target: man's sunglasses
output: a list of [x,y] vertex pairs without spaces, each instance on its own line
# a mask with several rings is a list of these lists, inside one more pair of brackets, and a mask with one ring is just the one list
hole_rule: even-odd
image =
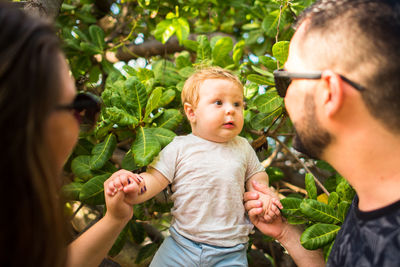
[[88,93],[78,93],[72,103],[68,105],[61,105],[56,107],[56,110],[74,110],[74,115],[78,122],[79,122],[81,131],[88,131],[92,129],[96,122],[101,108],[101,103],[100,99],[96,96]]
[[[273,72],[275,82],[275,86],[280,97],[285,97],[288,88],[292,81],[292,79],[321,79],[322,73],[322,71],[314,71],[305,73],[291,72],[286,71],[283,69],[278,69]],[[363,91],[367,89],[364,87],[350,80],[342,75],[339,74],[339,75],[343,81],[344,81],[359,91]]]

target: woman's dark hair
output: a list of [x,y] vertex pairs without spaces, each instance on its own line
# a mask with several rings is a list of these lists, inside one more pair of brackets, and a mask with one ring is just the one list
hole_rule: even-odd
[[60,176],[59,172],[46,144],[44,126],[49,115],[58,102],[60,94],[60,72],[61,52],[59,46],[59,41],[53,29],[46,23],[37,18],[30,17],[20,10],[12,7],[7,3],[0,1],[0,129],[1,133],[0,142],[1,152],[0,161],[1,189],[0,198],[2,218],[0,222],[0,261],[2,266],[65,266],[66,247],[63,212],[59,198]]

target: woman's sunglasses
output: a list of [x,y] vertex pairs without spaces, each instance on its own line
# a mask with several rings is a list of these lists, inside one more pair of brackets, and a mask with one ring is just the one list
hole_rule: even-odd
[[71,104],[58,106],[57,105],[56,110],[74,110],[74,115],[78,122],[79,122],[81,131],[88,131],[92,129],[97,121],[98,115],[100,111],[101,107],[101,100],[97,96],[87,93],[80,93],[76,95],[74,100]]
[[[286,71],[283,69],[278,69],[273,72],[275,82],[275,86],[280,97],[284,98],[286,94],[288,88],[292,81],[292,79],[320,79],[322,75],[322,71],[315,71],[304,73],[290,72]],[[362,86],[350,80],[342,75],[339,74],[342,80],[349,84],[353,87],[359,91],[362,91],[367,90]]]

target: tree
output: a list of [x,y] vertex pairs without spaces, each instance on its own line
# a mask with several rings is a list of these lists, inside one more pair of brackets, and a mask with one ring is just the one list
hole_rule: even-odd
[[[65,167],[65,172],[72,179],[62,190],[69,201],[78,201],[79,207],[88,206],[95,210],[104,205],[103,182],[120,167],[137,172],[141,171],[175,135],[188,133],[191,129],[181,113],[180,94],[185,79],[200,65],[217,65],[233,71],[244,83],[246,104],[244,129],[241,134],[251,142],[270,177],[270,182],[281,196],[284,207],[283,213],[291,223],[304,224],[305,230],[301,240],[304,247],[311,249],[322,248],[328,254],[348,208],[354,192],[347,182],[341,177],[325,162],[315,162],[290,149],[293,130],[282,101],[275,90],[272,72],[286,62],[290,38],[294,32],[291,26],[299,13],[313,2],[312,0],[233,0],[226,1],[208,0],[130,0],[110,1],[75,0],[55,1],[36,0],[18,3],[26,8],[32,5],[52,18],[57,17],[55,23],[62,41],[78,90],[91,92],[101,97],[104,103],[96,129],[81,134],[79,142]],[[137,264],[153,255],[163,238],[160,232],[168,228],[170,218],[169,211],[171,207],[166,192],[154,199],[136,206],[133,218],[122,233],[109,254],[113,257],[120,252],[125,242],[133,243],[141,247],[136,258]],[[256,232],[251,238],[253,246],[249,249],[250,265],[261,266],[274,262],[275,266],[292,266],[280,246]],[[147,236],[152,240],[144,245]]]

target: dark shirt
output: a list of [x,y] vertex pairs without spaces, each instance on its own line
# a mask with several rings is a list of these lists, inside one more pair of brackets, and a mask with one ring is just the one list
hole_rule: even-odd
[[400,200],[390,205],[380,209],[368,212],[363,212],[358,209],[358,197],[356,196],[353,201],[345,220],[337,236],[329,257],[327,265],[329,267],[338,266],[342,267],[347,266],[356,267],[373,266],[386,267],[400,266]]

